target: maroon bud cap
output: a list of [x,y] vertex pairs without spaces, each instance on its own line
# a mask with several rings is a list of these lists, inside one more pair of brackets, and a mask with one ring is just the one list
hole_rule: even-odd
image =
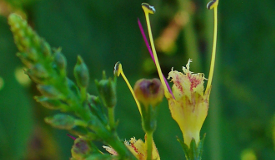
[[144,106],[149,106],[147,105],[155,106],[162,101],[164,94],[164,90],[162,85],[159,79],[153,78],[155,79],[148,80],[150,79],[142,79],[137,81],[134,87],[134,91],[137,98]]

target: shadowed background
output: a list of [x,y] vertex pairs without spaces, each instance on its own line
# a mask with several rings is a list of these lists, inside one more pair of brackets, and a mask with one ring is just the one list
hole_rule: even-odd
[[[34,85],[24,76],[21,62],[15,55],[17,51],[7,21],[7,17],[10,13],[15,12],[27,17],[29,23],[40,36],[46,39],[53,48],[62,47],[62,51],[68,60],[68,76],[73,79],[73,68],[76,62],[77,55],[81,55],[88,66],[91,78],[89,89],[90,94],[97,95],[94,79],[100,79],[104,69],[108,76],[112,76],[114,64],[118,61],[122,63],[125,73],[133,86],[136,81],[141,78],[152,78],[157,77],[157,72],[146,48],[137,24],[138,17],[141,21],[145,30],[146,26],[141,3],[146,2],[156,7],[156,13],[150,17],[155,41],[164,75],[167,75],[171,68],[181,71],[181,67],[186,65],[189,57],[193,60],[190,67],[192,72],[203,72],[208,78],[213,29],[213,11],[206,9],[207,0],[166,0],[135,1],[121,0],[114,1],[74,0],[0,0],[0,159],[6,160],[15,159],[69,159],[73,140],[66,136],[67,132],[52,128],[43,121],[44,117],[54,114],[34,101],[33,96],[39,94]],[[242,159],[242,160],[269,159],[275,158],[274,145],[275,124],[274,118],[275,108],[274,101],[275,75],[272,71],[275,63],[275,2],[271,0],[258,1],[254,0],[236,0],[226,1],[220,0],[218,11],[219,15],[217,59],[210,101],[209,113],[201,132],[201,136],[206,132],[203,159],[221,160]],[[139,113],[131,94],[121,76],[118,80],[118,104],[116,108],[116,117],[119,121],[118,131],[121,139],[144,138]],[[183,159],[184,155],[180,145],[175,137],[183,138],[176,123],[171,117],[167,102],[164,99],[160,106],[158,126],[154,137],[161,159]]]

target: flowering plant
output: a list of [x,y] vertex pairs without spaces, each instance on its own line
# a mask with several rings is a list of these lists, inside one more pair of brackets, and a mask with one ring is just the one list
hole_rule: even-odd
[[[16,14],[9,15],[9,23],[14,36],[15,43],[19,51],[17,55],[26,67],[26,74],[37,84],[37,88],[42,95],[34,98],[48,109],[57,110],[63,112],[50,117],[45,118],[45,122],[57,128],[67,130],[78,138],[71,136],[74,140],[74,144],[71,150],[72,154],[72,160],[93,159],[136,159],[143,160],[160,159],[158,151],[153,139],[153,135],[157,126],[157,121],[158,105],[162,100],[164,96],[166,97],[172,117],[178,123],[183,135],[183,141],[178,139],[182,146],[187,159],[201,159],[203,142],[204,138],[200,139],[200,131],[207,115],[209,102],[209,98],[214,67],[217,31],[217,12],[218,0],[210,2],[207,6],[208,9],[214,9],[214,31],[213,50],[209,76],[207,85],[204,91],[204,75],[200,73],[196,74],[190,71],[190,66],[191,60],[188,61],[186,67],[183,67],[183,73],[173,70],[169,73],[168,78],[173,82],[172,91],[161,70],[153,40],[150,24],[149,15],[155,12],[154,7],[146,3],[142,3],[142,7],[144,11],[146,19],[151,47],[148,43],[140,22],[138,21],[141,31],[148,49],[156,66],[160,80],[156,79],[141,79],[137,81],[133,90],[123,71],[121,62],[117,62],[114,68],[114,78],[107,78],[104,71],[102,80],[96,80],[96,85],[100,96],[92,95],[86,92],[89,82],[89,74],[88,69],[82,58],[78,55],[77,62],[74,68],[75,83],[67,77],[66,70],[67,64],[65,56],[62,54],[61,49],[52,49],[50,45],[33,31],[26,21]],[[118,124],[115,118],[114,111],[117,103],[116,88],[117,77],[121,75],[129,88],[134,98],[140,113],[142,121],[142,127],[145,133],[145,140],[132,138],[128,141],[122,142],[118,136],[116,129]],[[94,141],[101,141],[107,145],[102,146],[110,153],[104,153],[95,145]]]

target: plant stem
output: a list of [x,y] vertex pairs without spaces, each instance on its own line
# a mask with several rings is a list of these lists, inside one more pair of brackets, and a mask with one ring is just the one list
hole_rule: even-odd
[[133,155],[120,140],[115,134],[114,136],[110,136],[108,141],[107,142],[111,147],[115,149],[121,159],[126,160],[136,160],[136,159]]
[[109,124],[112,131],[115,127],[115,120],[114,111],[114,107],[112,107],[110,108],[109,106],[108,110],[108,114]]
[[84,88],[80,88],[81,96],[81,98],[82,102],[86,100],[87,99],[86,96],[87,95],[86,88],[82,87]]
[[217,7],[212,8],[214,9],[214,28],[213,43],[212,53],[211,57],[212,55],[211,61],[209,74],[208,79],[207,88],[206,86],[206,90],[207,92],[210,88],[212,82],[214,70],[215,61],[216,53],[217,36]]
[[[219,54],[216,58],[216,65],[215,78],[214,76],[213,86],[217,86],[212,88],[211,87],[211,92],[210,103],[211,109],[209,110],[208,117],[208,130],[208,143],[206,143],[206,147],[208,148],[212,148],[212,149],[209,155],[210,159],[222,159],[222,148],[220,144],[221,140],[220,130],[221,112],[220,104],[221,104],[219,97],[220,94],[218,90],[218,86],[219,84],[217,83],[219,78],[219,67],[216,67],[218,66],[219,66]],[[209,13],[208,9],[205,13],[206,17],[205,16],[206,36],[206,40],[207,42],[211,42],[211,41],[213,37],[213,28],[208,24],[212,24],[218,19],[215,15],[216,13],[217,15],[217,8],[216,11],[213,7],[214,11],[214,20],[213,19],[213,14],[209,14]],[[211,51],[211,45],[212,44],[208,43],[207,47],[207,51],[208,55],[207,59],[213,58],[213,53],[212,54]],[[215,25],[214,23],[214,28],[217,27],[218,22],[217,21]],[[209,71],[209,77],[211,75],[210,74],[214,74]],[[206,4],[210,0],[205,0]],[[212,47],[212,52],[213,52],[213,48]],[[214,31],[215,33],[215,28]],[[211,62],[212,64],[212,59]]]
[[152,158],[152,148],[153,136],[153,132],[147,132],[146,135],[147,150],[147,156],[146,160],[151,160]]

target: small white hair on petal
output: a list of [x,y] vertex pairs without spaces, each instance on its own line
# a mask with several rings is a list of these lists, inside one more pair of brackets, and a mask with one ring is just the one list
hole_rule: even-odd
[[118,155],[116,151],[112,148],[108,146],[102,146],[105,150],[106,148],[106,152],[107,150],[110,154],[114,155]]

